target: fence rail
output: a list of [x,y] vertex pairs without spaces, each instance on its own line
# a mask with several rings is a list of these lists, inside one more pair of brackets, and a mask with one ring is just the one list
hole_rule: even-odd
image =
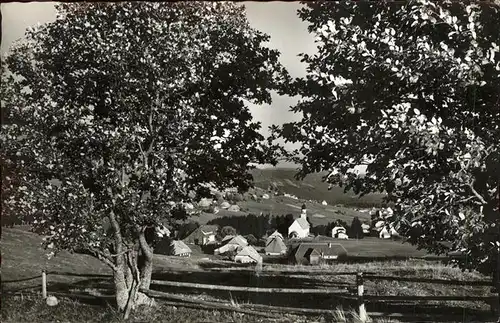
[[153,285],[157,285],[175,287],[185,287],[189,288],[209,290],[226,291],[246,292],[259,293],[283,293],[306,294],[329,294],[346,292],[348,288],[338,289],[329,288],[321,289],[314,289],[292,288],[267,288],[255,287],[233,286],[220,285],[202,284],[197,283],[177,282],[172,281],[152,280],[151,283]]
[[[268,273],[274,275],[286,274],[301,275],[315,273],[319,273],[331,276],[356,276],[356,283],[342,288],[272,288],[245,286],[232,286],[160,280],[152,280],[151,285],[176,287],[203,290],[256,293],[318,294],[339,296],[356,299],[358,304],[358,311],[361,322],[367,321],[367,314],[364,302],[397,301],[417,301],[421,302],[434,301],[480,301],[489,302],[494,310],[499,302],[499,296],[493,296],[444,295],[434,296],[390,295],[375,295],[365,294],[364,281],[369,280],[379,280],[412,282],[464,286],[493,286],[492,282],[484,281],[468,281],[402,277],[382,275],[377,275],[373,272],[367,273],[360,272],[302,271],[297,272],[287,271],[276,271],[270,270],[254,272],[256,274]],[[183,301],[188,307],[207,308],[215,308],[272,317],[271,312],[284,311],[306,314],[314,314],[331,312],[331,310],[323,309],[292,308],[258,304],[247,304],[238,308],[230,305],[213,302],[209,302],[150,289],[146,290],[140,290],[150,296],[171,300],[169,302],[181,305]],[[92,274],[87,275],[43,270],[41,275],[17,280],[5,281],[1,283],[12,283],[42,278],[41,290],[43,299],[47,297],[47,275],[53,275],[100,278],[110,278],[112,275]],[[113,295],[88,295],[80,294],[73,289],[70,293],[51,292],[51,295],[69,297],[93,299],[98,298],[113,298]],[[241,269],[224,272],[232,272],[236,274],[241,274]],[[262,311],[266,309],[269,313]],[[260,309],[261,312],[255,311]]]
[[363,275],[365,279],[374,280],[398,281],[403,282],[431,283],[438,284],[446,285],[469,286],[492,286],[492,281],[470,281],[450,280],[442,279],[422,278],[400,277],[395,276],[391,276],[377,275],[369,273]]

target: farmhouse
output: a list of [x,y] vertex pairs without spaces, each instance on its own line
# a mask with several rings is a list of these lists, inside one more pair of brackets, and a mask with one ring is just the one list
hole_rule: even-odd
[[286,254],[287,250],[287,248],[282,237],[278,236],[276,236],[268,238],[266,245],[265,250],[266,255],[275,255],[273,256]]
[[218,255],[219,254],[224,254],[224,253],[236,250],[240,250],[245,247],[249,245],[246,239],[240,235],[235,236],[229,235],[225,237],[224,238],[221,243],[221,247],[218,248],[214,250],[214,254]]
[[305,238],[309,236],[310,232],[310,225],[308,221],[307,220],[307,211],[305,205],[303,205],[302,208],[301,216],[292,223],[288,229],[288,235],[289,237],[300,238]]
[[172,255],[175,256],[186,257],[190,257],[192,252],[192,251],[184,242],[179,240],[174,240],[176,241],[172,241]]
[[340,239],[346,239],[348,238],[346,229],[342,226],[337,226],[332,229],[332,237]]
[[236,254],[234,261],[240,263],[262,263],[262,256],[251,246],[247,246],[243,248]]
[[298,264],[316,264],[330,261],[338,259],[347,256],[347,251],[341,244],[329,242],[305,242],[300,244],[296,247],[292,249],[291,256],[291,262]]
[[282,234],[276,230],[272,233],[272,234],[267,237],[266,241],[266,245],[270,243],[272,240],[273,239],[277,237],[282,238],[280,239],[284,241],[284,238]]
[[186,243],[200,245],[205,245],[217,242],[216,241],[215,237],[218,227],[215,225],[202,225],[196,229],[185,238],[182,240]]

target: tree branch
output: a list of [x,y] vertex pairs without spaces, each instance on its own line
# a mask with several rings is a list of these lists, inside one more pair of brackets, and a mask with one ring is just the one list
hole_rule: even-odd
[[153,256],[153,253],[146,240],[145,235],[145,228],[141,228],[137,226],[136,228],[138,232],[139,242],[141,249],[143,252],[145,257],[149,260],[151,260]]
[[475,180],[474,180],[466,185],[468,185],[468,186],[471,190],[474,195],[478,198],[481,203],[485,205],[488,204],[484,198],[478,193],[474,187]]
[[102,261],[107,265],[114,271],[117,271],[118,269],[118,268],[113,262],[110,258],[100,251],[93,248],[89,248],[89,251],[97,258]]
[[123,239],[121,234],[121,230],[115,214],[113,210],[111,210],[108,217],[109,219],[114,232],[115,244],[116,249],[116,253],[119,254],[123,253],[122,249]]

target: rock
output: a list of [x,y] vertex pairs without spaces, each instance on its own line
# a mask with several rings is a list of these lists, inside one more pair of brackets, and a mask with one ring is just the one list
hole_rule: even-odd
[[54,296],[48,296],[46,299],[46,304],[49,306],[54,307],[52,306],[57,306],[58,304],[58,299]]
[[158,305],[154,299],[141,292],[140,291],[137,295],[137,298],[135,303],[135,307],[137,307],[143,305],[151,307],[157,307],[157,305]]
[[327,206],[329,204],[324,200],[323,199],[322,204],[323,206]]
[[186,210],[193,210],[194,208],[193,204],[191,203],[186,203],[184,206]]
[[257,201],[258,199],[257,195],[255,194],[251,194],[250,196],[252,200]]
[[263,194],[262,198],[267,200],[268,199],[271,197],[267,194]]
[[227,209],[231,206],[229,202],[225,201],[222,203],[221,203],[220,207],[223,209]]
[[228,209],[228,211],[237,212],[241,211],[240,210],[240,207],[237,205],[231,205]]

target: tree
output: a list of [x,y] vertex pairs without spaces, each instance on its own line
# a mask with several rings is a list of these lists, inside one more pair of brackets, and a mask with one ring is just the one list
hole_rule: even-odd
[[258,240],[253,234],[249,234],[243,237],[247,240],[247,241],[249,245],[257,246],[256,245],[258,244]]
[[9,194],[2,199],[2,205],[26,216],[34,214],[33,230],[47,237],[44,243],[56,253],[61,250],[85,249],[108,265],[113,270],[117,305],[126,317],[135,304],[139,288],[149,288],[154,253],[145,238],[145,230],[166,221],[178,221],[171,210],[210,195],[209,185],[220,190],[233,186],[243,192],[251,186],[252,176],[248,173],[252,163],[275,163],[274,147],[258,133],[261,124],[254,122],[245,102],[270,103],[272,90],[288,77],[278,60],[279,53],[264,46],[268,36],[251,28],[246,20],[243,6],[231,3],[185,2],[161,3],[122,2],[111,5],[96,3],[58,5],[57,20],[26,32],[26,41],[17,44],[6,59],[9,71],[16,77],[9,80],[11,93],[4,113],[12,123],[4,128],[1,135],[3,166],[7,173],[15,171],[18,177],[14,183],[8,178]]
[[235,228],[231,226],[223,226],[217,233],[217,240],[221,240],[225,237],[229,235],[235,236],[236,234],[237,236],[237,232]]
[[362,224],[358,217],[354,217],[350,227],[348,231],[348,234],[350,238],[361,239],[363,239],[364,235],[363,231]]
[[[318,54],[301,56],[307,65],[307,76],[295,81],[289,93],[301,95],[303,99],[291,110],[303,113],[303,120],[272,129],[286,141],[299,142],[301,146],[290,159],[301,165],[300,178],[311,172],[327,171],[326,182],[339,184],[362,195],[372,192],[387,192],[386,201],[395,203],[395,216],[403,236],[409,233],[413,221],[419,216],[422,234],[409,239],[413,244],[439,254],[447,251],[442,241],[450,241],[453,249],[468,253],[467,262],[460,260],[457,265],[465,269],[477,269],[489,275],[496,271],[500,244],[499,189],[500,133],[500,52],[500,9],[498,3],[473,1],[436,1],[421,0],[402,2],[307,2],[299,12],[300,18],[309,23],[309,32],[316,34]],[[366,174],[358,174],[353,167],[367,164]]]

